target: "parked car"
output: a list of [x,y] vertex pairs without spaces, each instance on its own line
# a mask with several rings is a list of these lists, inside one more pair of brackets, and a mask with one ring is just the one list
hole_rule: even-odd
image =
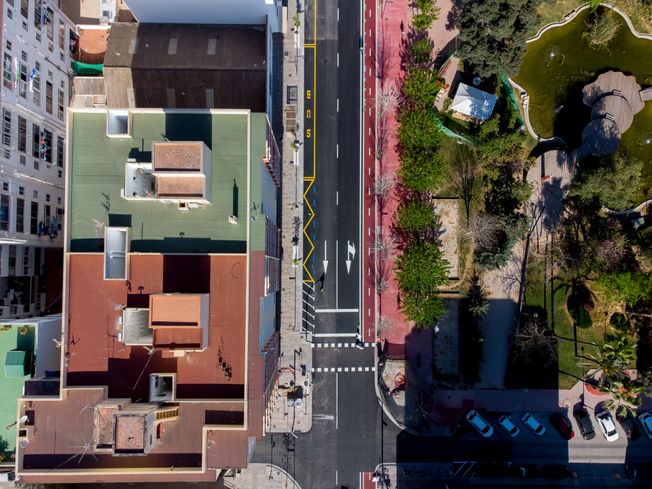
[[649,412],[645,412],[638,415],[638,419],[644,431],[648,438],[652,439],[652,416]]
[[468,423],[476,429],[483,437],[488,438],[492,436],[494,432],[493,427],[475,410],[471,410],[465,417]]
[[521,419],[525,426],[538,436],[543,436],[545,433],[545,428],[537,418],[530,412],[526,412]]
[[553,413],[549,418],[549,420],[555,429],[559,432],[563,439],[568,440],[572,439],[575,434],[573,430],[572,426],[569,420],[565,416],[560,413]]
[[509,415],[503,415],[498,418],[499,425],[509,436],[514,437],[518,435],[520,431],[518,427],[515,424],[512,419]]
[[625,434],[627,439],[634,440],[638,439],[640,437],[640,433],[637,427],[633,417],[628,411],[623,414],[616,414],[616,419],[619,423]]
[[619,436],[616,427],[615,422],[612,415],[609,411],[603,411],[596,414],[596,418],[605,438],[608,442],[612,442],[618,440]]
[[596,437],[592,421],[587,411],[584,407],[579,407],[574,410],[574,416],[576,420],[582,436],[585,440],[590,440]]

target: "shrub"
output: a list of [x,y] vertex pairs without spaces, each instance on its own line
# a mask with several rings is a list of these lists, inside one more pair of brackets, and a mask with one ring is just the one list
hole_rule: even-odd
[[635,273],[629,272],[622,272],[620,273],[608,273],[600,275],[598,279],[598,283],[605,291],[610,298],[619,301],[623,301],[632,307],[645,300],[649,300],[652,296],[652,274],[640,272]]
[[621,23],[618,15],[610,9],[603,8],[593,12],[586,22],[586,29],[583,36],[590,46],[598,49],[606,47],[615,37],[620,29]]

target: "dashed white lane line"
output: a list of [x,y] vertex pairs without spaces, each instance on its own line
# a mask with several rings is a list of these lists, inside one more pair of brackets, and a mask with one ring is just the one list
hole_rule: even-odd
[[[346,343],[322,343],[316,342],[318,343],[311,343],[312,348],[356,348],[356,342]],[[370,348],[374,346],[374,342],[367,342],[359,344],[365,348]]]

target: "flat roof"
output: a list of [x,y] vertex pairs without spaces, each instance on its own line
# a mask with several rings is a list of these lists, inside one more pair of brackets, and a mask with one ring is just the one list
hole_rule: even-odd
[[115,418],[115,450],[144,450],[145,446],[146,413],[139,414],[130,413],[128,414],[117,414]]
[[[247,169],[249,165],[248,113],[231,113],[200,111],[130,111],[130,137],[116,138],[106,136],[107,110],[79,110],[72,109],[70,120],[70,145],[68,162],[70,198],[67,213],[69,217],[69,251],[103,252],[103,226],[131,226],[131,250],[136,252],[217,253],[224,252],[244,252],[247,233]],[[152,143],[162,140],[162,135],[172,141],[203,141],[211,151],[210,192],[206,199],[211,203],[185,212],[177,204],[154,201],[125,200],[120,194],[124,186],[125,165],[128,158],[134,158],[142,162],[152,162]],[[252,169],[260,168],[260,154],[251,158]],[[237,224],[229,223],[229,216],[235,214],[241,216]]]
[[203,146],[202,142],[192,141],[175,141],[173,142],[157,142],[153,143],[152,152],[152,168],[156,171],[201,171],[202,168]]
[[[166,470],[166,474],[159,475],[161,480],[170,479],[169,467],[185,467],[200,468],[203,448],[201,430],[206,425],[220,425],[226,428],[215,431],[215,437],[228,436],[231,431],[247,433],[239,428],[244,423],[245,407],[243,401],[223,401],[195,403],[180,403],[178,419],[159,424],[159,438],[148,454],[143,456],[119,457],[108,454],[84,452],[84,446],[88,443],[92,444],[95,430],[95,407],[101,404],[104,398],[104,389],[100,387],[66,388],[64,397],[58,401],[31,399],[25,402],[33,419],[33,429],[27,446],[24,450],[23,468],[27,470],[72,470],[99,468],[159,468]],[[90,482],[101,480],[111,480],[110,476],[95,474]],[[229,453],[215,453],[216,458],[228,461]],[[133,480],[144,480],[142,474]],[[65,475],[69,481],[73,479],[69,473]],[[118,477],[124,479],[125,474],[117,473]],[[56,471],[46,477],[57,475]],[[23,477],[30,476],[24,472]]]
[[[232,255],[193,256],[185,255],[130,255],[130,278],[128,282],[103,280],[103,254],[69,254],[69,323],[67,341],[67,363],[66,384],[70,386],[107,385],[110,398],[148,399],[148,379],[150,373],[176,373],[177,395],[178,399],[243,399],[245,387],[246,287],[246,255]],[[146,347],[123,345],[118,338],[122,306],[135,307],[147,307],[150,295],[163,292],[210,293],[209,306],[209,341],[205,350],[176,357],[171,351],[156,349],[151,353]],[[230,367],[230,377],[220,362]]]

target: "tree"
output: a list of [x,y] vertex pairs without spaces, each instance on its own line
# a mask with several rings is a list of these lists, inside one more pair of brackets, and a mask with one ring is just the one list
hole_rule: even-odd
[[475,319],[481,319],[485,317],[489,310],[489,302],[484,291],[480,277],[476,272],[471,276],[470,283],[467,295],[467,306],[470,313]]
[[601,373],[597,387],[601,389],[607,388],[617,382],[625,382],[625,379],[629,379],[626,371],[634,361],[636,356],[636,345],[630,342],[629,336],[621,335],[616,337],[612,337],[606,341],[601,348],[595,347],[595,353],[587,355],[588,363],[580,363],[581,366],[596,368]]
[[440,9],[436,5],[435,0],[412,0],[411,5],[416,11],[412,17],[412,27],[417,31],[424,31],[430,28],[432,24],[437,18]]
[[462,59],[472,67],[473,71],[482,77],[487,78],[498,73],[501,69],[508,75],[513,75],[517,73],[526,50],[526,39],[537,23],[537,7],[541,0],[462,0],[462,13],[458,20],[460,48],[458,52]]
[[635,203],[634,199],[640,186],[643,163],[639,160],[629,156],[621,151],[608,158],[601,160],[600,165],[594,168],[582,168],[572,184],[570,195],[578,198],[582,204],[587,205],[596,202],[603,206],[616,210],[625,210]]
[[606,292],[608,297],[618,301],[624,301],[631,307],[635,306],[640,302],[652,299],[652,274],[641,272],[622,272],[618,273],[606,273],[599,276],[597,282]]
[[465,232],[472,241],[475,249],[489,249],[493,247],[497,244],[499,238],[500,226],[500,222],[498,218],[492,214],[483,212],[475,215],[465,228]]
[[610,386],[600,388],[601,391],[610,395],[610,399],[606,403],[607,408],[615,411],[617,416],[624,416],[628,414],[635,416],[634,408],[641,406],[643,400],[644,388],[643,384],[631,382],[628,378],[624,381],[614,381]]
[[451,184],[453,190],[462,201],[465,207],[466,218],[467,226],[470,222],[470,217],[472,204],[477,200],[480,195],[483,188],[483,183],[482,179],[484,171],[477,158],[477,154],[472,147],[465,145],[457,145],[450,153],[450,160],[448,166],[447,179]]
[[402,308],[407,318],[413,321],[420,327],[426,327],[435,325],[445,311],[443,301],[439,295],[439,288],[448,283],[448,277],[450,266],[443,257],[443,253],[437,244],[429,243],[412,243],[403,250],[396,260],[396,276],[401,294]]
[[402,90],[403,105],[409,107],[414,107],[431,108],[434,104],[436,95],[441,85],[434,71],[415,67],[408,69],[403,79]]
[[416,200],[408,201],[401,204],[397,211],[397,226],[405,230],[417,232],[423,232],[437,225],[437,221],[433,206],[428,202],[417,198]]

